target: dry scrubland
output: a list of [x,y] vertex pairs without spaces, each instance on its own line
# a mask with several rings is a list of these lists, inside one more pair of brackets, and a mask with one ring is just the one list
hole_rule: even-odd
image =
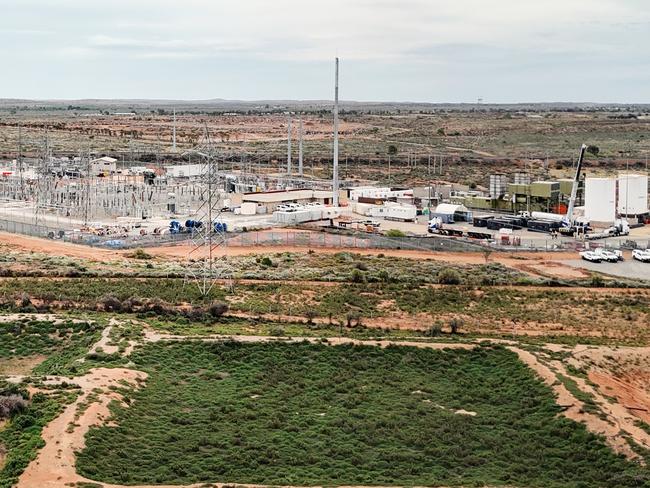
[[[542,106],[518,107],[484,107],[473,111],[447,107],[376,107],[363,105],[346,107],[341,127],[342,174],[345,178],[387,182],[387,159],[390,151],[392,162],[391,183],[420,184],[436,179],[460,183],[486,185],[489,172],[527,171],[539,176],[568,176],[579,145],[585,142],[599,147],[598,156],[590,155],[585,165],[587,173],[612,171],[623,168],[629,163],[633,169],[645,169],[645,156],[650,152],[648,107],[602,107],[598,109]],[[146,163],[164,164],[183,160],[180,156],[170,154],[172,125],[171,106],[159,109],[135,104],[113,105],[83,103],[60,106],[42,104],[0,103],[0,157],[15,158],[19,124],[22,124],[24,154],[30,157],[39,154],[44,132],[47,127],[54,153],[77,154],[80,147],[89,145],[95,152]],[[286,156],[286,117],[280,113],[288,109],[305,111],[305,148],[307,173],[322,177],[329,177],[331,154],[331,118],[328,105],[304,107],[222,107],[207,105],[198,106],[177,105],[179,145],[191,148],[200,138],[203,126],[207,124],[214,138],[224,149],[257,155],[253,158],[232,157],[232,168],[247,168],[250,162],[262,171],[279,171]],[[443,171],[429,172],[428,155],[444,156]],[[136,110],[137,116],[88,115],[97,113]],[[243,115],[225,115],[239,109]]]
[[4,244],[0,271],[0,418],[0,478],[0,487],[40,488],[47,486],[106,487],[240,483],[296,485],[378,485],[562,487],[650,487],[650,415],[650,289],[644,283],[595,275],[563,280],[530,273],[527,267],[536,258],[479,257],[472,264],[357,253],[272,253],[232,257],[234,288],[220,284],[204,299],[193,285],[183,283],[183,261],[155,250],[99,253],[93,260],[75,255],[77,248],[61,246],[49,254],[40,252],[44,244],[27,240],[20,245]]

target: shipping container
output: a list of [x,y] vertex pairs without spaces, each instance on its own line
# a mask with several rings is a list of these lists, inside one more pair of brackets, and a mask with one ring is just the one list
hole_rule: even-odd
[[482,215],[480,216],[475,216],[473,219],[473,225],[476,227],[487,227],[487,224],[488,220],[493,219],[496,217],[492,215]]
[[518,230],[522,229],[522,225],[517,225],[510,221],[502,218],[497,219],[491,219],[487,221],[487,228],[491,230],[507,229]]

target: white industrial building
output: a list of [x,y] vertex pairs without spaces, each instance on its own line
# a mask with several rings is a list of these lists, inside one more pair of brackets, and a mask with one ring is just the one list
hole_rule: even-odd
[[166,176],[172,178],[185,178],[198,177],[202,175],[205,171],[206,166],[202,164],[184,164],[182,165],[173,165],[165,166]]
[[274,222],[286,225],[294,225],[307,222],[325,220],[329,220],[339,218],[342,212],[340,207],[327,207],[318,203],[309,203],[305,205],[292,204],[283,209],[273,212],[273,218]]
[[585,180],[585,217],[588,221],[595,222],[611,223],[615,221],[617,212],[617,182],[616,178],[596,178],[592,177]]
[[360,215],[377,218],[384,218],[389,220],[410,221],[415,221],[417,214],[417,207],[413,205],[403,204],[392,202],[386,202],[381,205],[377,205],[368,203],[352,202],[352,208],[354,212]]
[[[290,203],[302,204],[313,203],[319,203],[323,205],[333,205],[333,191],[304,189],[296,189],[294,190],[286,190],[246,193],[241,195],[241,204],[248,203],[255,203],[259,209],[256,213],[272,213],[280,206]],[[233,204],[237,204],[238,197],[233,196]],[[264,210],[260,211],[263,206]]]
[[648,213],[648,175],[632,174],[623,173],[618,175],[618,213],[625,216],[636,216]]
[[397,199],[402,198],[413,198],[413,189],[403,189],[397,190],[387,187],[380,187],[382,188],[367,186],[369,187],[362,187],[350,188],[348,198],[352,201],[356,201],[360,198],[386,199],[395,198]]
[[117,159],[109,157],[102,157],[90,161],[90,171],[92,176],[106,176],[117,172]]

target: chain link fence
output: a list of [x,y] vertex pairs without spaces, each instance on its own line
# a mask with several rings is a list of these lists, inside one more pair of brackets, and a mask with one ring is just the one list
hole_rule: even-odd
[[[273,231],[259,231],[231,234],[227,237],[227,245],[237,247],[267,246],[311,248],[372,249],[397,249],[419,251],[482,251],[487,248],[506,251],[575,251],[583,249],[587,246],[592,249],[600,247],[621,249],[650,248],[650,240],[633,240],[628,237],[611,238],[595,241],[572,241],[557,239],[518,239],[516,245],[506,242],[434,236],[414,237],[388,237],[377,234],[350,234],[293,230],[288,229]],[[92,246],[122,249],[186,243],[190,238],[190,234],[135,235],[122,233],[100,236],[86,232],[64,230],[58,227],[0,219],[0,231],[64,241]]]

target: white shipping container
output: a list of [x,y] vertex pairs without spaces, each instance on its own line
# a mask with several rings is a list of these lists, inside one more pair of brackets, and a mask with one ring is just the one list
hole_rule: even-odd
[[370,206],[366,215],[373,217],[381,217],[393,220],[411,221],[415,220],[417,213],[417,209],[415,206],[407,205],[400,205],[392,203],[381,206]]
[[342,209],[339,207],[325,207],[322,211],[322,219],[335,219],[340,217],[342,213]]
[[257,212],[257,204],[254,202],[244,202],[243,204],[242,202],[240,209],[241,209],[240,214],[243,215],[251,216],[256,214]]
[[618,197],[618,212],[623,215],[639,215],[648,212],[648,176],[637,174],[619,174],[618,179],[619,196]]
[[613,222],[616,217],[617,180],[614,178],[586,178],[585,185],[585,216],[589,221],[602,222]]
[[312,214],[311,210],[305,209],[289,212],[285,211],[277,211],[273,213],[273,218],[276,223],[287,224],[297,224],[307,222],[312,219]]
[[356,213],[360,215],[367,216],[371,216],[371,212],[373,208],[376,208],[376,205],[355,202],[353,204],[353,211]]

